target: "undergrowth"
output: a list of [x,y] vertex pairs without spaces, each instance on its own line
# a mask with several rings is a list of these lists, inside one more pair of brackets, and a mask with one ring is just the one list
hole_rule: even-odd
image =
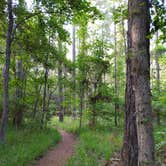
[[[105,165],[105,162],[111,157],[113,153],[120,150],[122,146],[123,134],[123,128],[122,126],[118,127],[114,127],[114,124],[101,121],[98,124],[95,128],[91,129],[88,127],[88,123],[84,118],[82,129],[79,129],[79,120],[74,120],[69,117],[65,117],[63,124],[59,122],[57,117],[54,117],[51,121],[51,125],[56,125],[57,127],[73,133],[77,135],[79,135],[78,140],[78,142],[75,148],[75,152],[71,159],[69,161],[67,165],[68,166],[100,166]],[[159,126],[155,124],[154,125],[155,149],[156,155],[156,160],[157,160],[159,164],[166,164],[166,152],[166,126],[164,122]]]
[[162,166],[162,164],[166,165],[166,123],[162,122],[162,124],[160,126],[156,125],[155,125],[154,129],[155,145],[156,156],[158,161]]
[[[119,151],[122,144],[122,130],[119,128],[109,127],[104,125],[100,123],[94,128],[89,128],[86,121],[83,122],[84,125],[83,125],[82,129],[79,129],[79,122],[78,120],[74,120],[69,117],[65,117],[65,118],[63,123],[58,122],[58,118],[54,117],[51,123],[62,129],[66,130],[67,131],[72,132],[77,135],[79,135],[78,140],[78,142],[75,148],[75,152],[71,159],[68,161],[67,166],[100,166],[106,164],[106,163],[114,152]],[[115,124],[111,124],[112,127]]]
[[46,152],[50,146],[55,145],[60,139],[61,138],[59,134],[56,129],[47,128],[42,130],[38,129],[33,129],[27,128],[21,129],[17,129],[10,127],[9,127],[7,131],[7,137],[6,144],[4,145],[0,145],[0,166],[20,166],[27,165],[29,164],[39,156]]

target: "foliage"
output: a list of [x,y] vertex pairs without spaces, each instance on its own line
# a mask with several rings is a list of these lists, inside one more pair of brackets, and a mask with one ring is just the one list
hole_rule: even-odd
[[162,32],[159,38],[160,38],[161,41],[165,42],[166,30],[165,23],[166,25],[166,7],[164,3],[163,2],[163,1],[154,0],[152,4],[151,13],[153,20],[152,18],[152,22],[151,33],[153,34],[159,30]]
[[166,125],[164,121],[163,124],[160,126],[155,126],[155,132],[154,132],[156,147],[155,145],[156,154],[158,161],[160,164],[165,164],[166,162],[165,157],[164,153],[165,155],[166,144],[166,140],[165,142],[166,138],[166,130],[165,125]]

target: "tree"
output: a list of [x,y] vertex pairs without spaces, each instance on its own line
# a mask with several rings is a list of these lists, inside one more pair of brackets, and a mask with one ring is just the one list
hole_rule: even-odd
[[76,72],[75,68],[76,54],[76,28],[77,27],[73,26],[73,37],[72,35],[73,40],[72,47],[73,65],[74,65],[72,74],[73,84],[73,117],[75,117],[76,111],[76,77],[75,79]]
[[6,53],[4,69],[4,74],[3,72],[4,78],[4,96],[3,111],[1,123],[0,130],[0,142],[4,142],[5,140],[5,132],[7,125],[8,116],[9,106],[9,97],[8,90],[9,74],[10,64],[11,48],[12,39],[13,23],[13,13],[12,4],[12,0],[8,0],[7,3],[8,22],[8,29],[6,39]]
[[59,53],[58,68],[58,102],[59,116],[59,121],[62,122],[63,122],[63,118],[64,120],[63,115],[63,93],[62,78],[62,50],[63,52],[62,48],[62,44],[60,40],[59,42]]
[[154,163],[154,140],[153,136],[152,115],[151,101],[150,82],[150,63],[149,42],[149,38],[148,38],[150,27],[149,0],[144,1],[144,0],[139,1],[135,0],[128,1],[128,45],[127,68],[127,73],[126,96],[126,107],[125,130],[125,135],[124,144],[126,144],[125,152],[127,152],[126,163],[127,165],[152,166]]
[[23,70],[23,66],[22,62],[21,57],[16,57],[16,77],[17,81],[16,92],[16,108],[13,120],[13,123],[14,125],[19,127],[22,123],[23,115],[23,99],[22,101],[23,95],[23,79],[24,75]]
[[116,100],[117,96],[117,33],[116,22],[114,25],[114,48],[115,46],[114,51],[114,55],[115,53],[114,58],[114,89],[115,101],[114,106],[115,110],[115,114],[114,117],[115,115],[114,122],[115,120],[115,125],[116,127],[118,123],[117,120],[117,111],[118,105]]

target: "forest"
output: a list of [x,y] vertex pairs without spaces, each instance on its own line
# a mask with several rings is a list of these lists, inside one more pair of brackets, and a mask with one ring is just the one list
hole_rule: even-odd
[[0,126],[0,166],[126,166],[166,166],[166,4],[165,0],[39,0],[0,0]]

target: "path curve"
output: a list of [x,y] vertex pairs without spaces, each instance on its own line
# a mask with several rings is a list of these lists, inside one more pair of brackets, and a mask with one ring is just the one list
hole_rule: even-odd
[[74,136],[75,135],[73,135],[62,130],[59,130],[60,133],[62,137],[61,141],[53,148],[48,151],[43,157],[36,161],[35,166],[66,166],[64,165],[68,162],[67,161],[72,155],[74,151],[74,145],[76,144],[76,140]]

